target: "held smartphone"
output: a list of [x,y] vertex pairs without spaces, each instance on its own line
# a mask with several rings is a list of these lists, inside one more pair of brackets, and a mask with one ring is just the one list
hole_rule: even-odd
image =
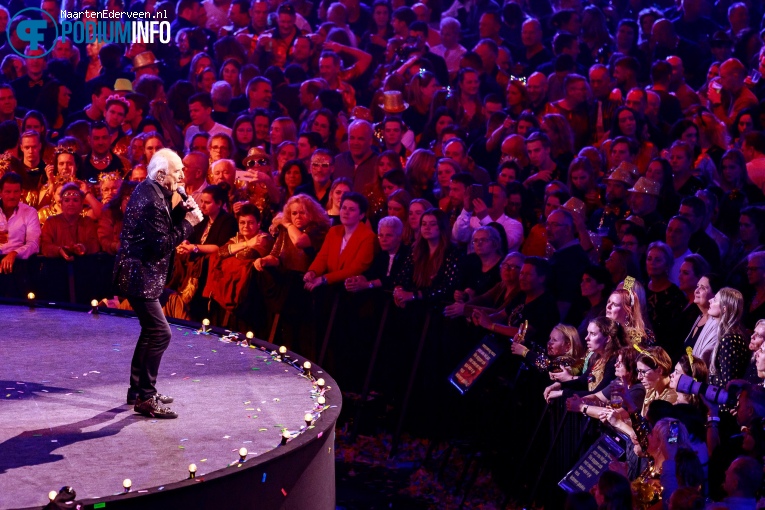
[[669,434],[668,443],[672,444],[676,444],[678,440],[679,432],[679,421],[671,421],[669,428]]
[[468,191],[471,201],[475,199],[482,199],[488,208],[491,208],[493,203],[493,195],[489,193],[487,188],[481,184],[473,184],[469,186]]

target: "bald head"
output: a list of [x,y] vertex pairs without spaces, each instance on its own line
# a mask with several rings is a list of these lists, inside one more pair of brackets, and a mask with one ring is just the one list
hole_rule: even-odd
[[548,87],[548,81],[546,76],[539,72],[533,72],[527,80],[527,90],[530,101],[534,104],[538,104],[545,100],[546,98]]
[[747,73],[746,68],[737,58],[730,58],[723,63],[720,67],[719,73],[720,75],[720,82],[724,90],[735,94],[739,92],[744,85],[744,80]]
[[526,142],[523,136],[517,134],[513,134],[504,139],[501,148],[502,155],[508,155],[517,159],[522,166],[526,166],[528,163],[528,156],[526,148]]
[[676,35],[671,21],[663,18],[658,20],[653,24],[651,32],[651,43],[663,46],[670,47],[674,46],[676,39]]
[[195,186],[202,183],[206,176],[209,164],[209,159],[207,155],[197,150],[186,155],[183,159],[183,164],[185,168],[185,181],[187,185]]
[[348,134],[348,140],[349,152],[353,158],[364,158],[370,152],[373,140],[374,130],[371,124],[367,121],[358,119],[352,122],[349,127]]
[[523,22],[521,36],[522,44],[526,47],[532,47],[541,43],[543,34],[541,24],[537,19],[531,18]]

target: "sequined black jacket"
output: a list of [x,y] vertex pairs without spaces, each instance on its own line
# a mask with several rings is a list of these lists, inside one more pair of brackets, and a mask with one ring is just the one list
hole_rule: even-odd
[[168,276],[172,257],[177,246],[191,235],[193,228],[189,222],[184,219],[186,213],[180,205],[171,212],[170,207],[169,193],[151,179],[146,179],[137,186],[131,196],[124,215],[124,223],[114,271],[114,282],[118,295],[156,300],[161,295]]

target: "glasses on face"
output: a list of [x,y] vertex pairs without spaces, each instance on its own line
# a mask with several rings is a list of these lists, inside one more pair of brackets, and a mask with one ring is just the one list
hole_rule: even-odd
[[248,161],[247,166],[248,168],[252,168],[258,166],[258,167],[262,166],[266,166],[269,164],[267,159],[259,159],[257,160],[252,160]]
[[320,168],[327,169],[330,167],[330,163],[326,163],[312,162],[311,165],[312,168]]
[[489,239],[483,238],[477,238],[472,240],[472,244],[475,245],[481,245],[485,243],[489,242]]
[[638,377],[645,376],[654,369],[648,369],[643,369],[645,370],[637,369],[637,372],[636,370]]

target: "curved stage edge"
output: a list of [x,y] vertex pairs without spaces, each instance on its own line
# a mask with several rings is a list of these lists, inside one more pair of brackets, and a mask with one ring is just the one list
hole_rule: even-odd
[[[94,499],[77,498],[84,508],[163,510],[181,508],[217,509],[222,508],[229,510],[258,508],[270,509],[296,508],[318,510],[328,510],[336,508],[334,446],[335,426],[341,410],[342,398],[336,382],[315,363],[312,368],[313,373],[321,373],[327,385],[335,389],[325,394],[327,408],[313,426],[288,442],[262,454],[249,458],[246,462],[207,473],[192,480],[173,481],[132,492]],[[83,313],[91,309],[81,305],[35,302],[37,308],[52,308]],[[135,317],[134,313],[113,309],[99,308],[100,314],[121,317]],[[279,347],[258,338],[249,342],[270,352]],[[168,319],[172,325],[196,329],[201,326],[197,323]],[[28,301],[0,299],[0,305],[30,306]],[[223,336],[230,331],[217,328],[209,328],[212,334]],[[291,356],[302,364],[305,358],[291,352]],[[42,508],[45,494],[41,494],[41,505],[22,509]]]

